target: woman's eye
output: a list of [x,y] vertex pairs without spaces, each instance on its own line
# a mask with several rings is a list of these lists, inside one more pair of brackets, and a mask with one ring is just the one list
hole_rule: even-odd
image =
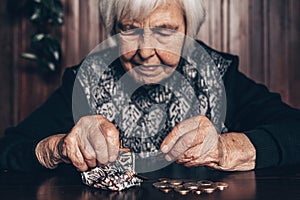
[[140,32],[136,29],[130,29],[126,30],[121,30],[121,34],[126,35],[138,35],[139,33]]
[[159,28],[153,28],[152,30],[156,35],[165,37],[172,36],[175,32],[176,34],[176,31],[171,29]]
[[122,29],[120,30],[124,31],[128,31],[134,29],[133,26],[129,25],[122,26]]
[[124,25],[120,24],[119,26],[120,32],[121,34],[126,35],[135,35],[140,34],[140,30],[139,28],[132,25]]

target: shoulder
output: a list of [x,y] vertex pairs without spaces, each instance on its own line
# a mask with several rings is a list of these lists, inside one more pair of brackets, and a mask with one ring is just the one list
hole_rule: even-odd
[[235,55],[228,53],[217,50],[209,46],[202,41],[198,40],[197,41],[197,42],[200,46],[204,48],[216,63],[217,64],[221,63],[220,62],[220,61],[224,61],[231,62],[233,64],[238,64],[239,60],[239,57],[236,55]]
[[239,61],[239,57],[235,55],[228,53],[223,52],[215,49],[209,46],[202,41],[198,40],[197,39],[197,44],[203,49],[204,49],[206,53],[207,53],[214,63],[214,64],[218,69],[222,77],[227,74],[228,71],[236,70],[238,69]]
[[73,81],[77,78],[82,78],[82,76],[87,76],[93,74],[93,76],[97,76],[97,77],[105,71],[108,67],[109,66],[118,61],[119,54],[116,48],[108,48],[100,50],[95,50],[91,53],[86,56],[80,63],[74,66],[68,67],[65,70],[63,74],[63,81],[68,80],[73,80]]

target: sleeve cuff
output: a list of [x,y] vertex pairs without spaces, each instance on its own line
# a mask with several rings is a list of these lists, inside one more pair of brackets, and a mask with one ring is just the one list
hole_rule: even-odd
[[279,164],[280,158],[280,153],[278,147],[278,146],[272,137],[268,132],[267,130],[263,129],[256,129],[258,130],[253,130],[244,132],[250,140],[255,148],[256,150],[256,164],[255,168],[262,168],[276,166]]

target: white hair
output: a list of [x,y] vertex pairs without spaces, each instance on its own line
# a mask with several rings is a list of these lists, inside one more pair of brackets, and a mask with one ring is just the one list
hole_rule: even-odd
[[[143,18],[147,17],[149,14],[159,7],[164,5],[170,0],[99,0],[100,13],[102,20],[103,24],[106,29],[108,36],[112,36],[115,32],[114,30],[117,22],[128,14],[131,19]],[[205,19],[205,10],[203,0],[172,0],[180,6],[185,17],[187,30],[186,34],[192,38],[196,38],[201,26]]]

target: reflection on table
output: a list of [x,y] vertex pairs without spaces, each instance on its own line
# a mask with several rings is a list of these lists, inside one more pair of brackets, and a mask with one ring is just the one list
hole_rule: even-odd
[[[98,199],[168,199],[231,199],[296,199],[300,199],[300,166],[294,166],[282,168],[267,169],[245,172],[224,172],[208,169],[203,167],[193,168],[186,168],[177,164],[173,164],[165,168],[154,172],[141,174],[149,178],[139,187],[132,188],[121,192],[114,192],[91,188],[82,184],[79,173],[69,167],[52,172],[38,173],[32,173],[32,174],[16,172],[0,172],[0,200],[13,199],[36,199],[40,200],[59,199],[89,200]],[[166,178],[220,181],[228,183],[229,187],[223,191],[216,191],[211,194],[203,194],[197,195],[190,192],[186,195],[182,195],[174,191],[168,193],[164,193],[152,186],[153,182],[162,177]]]

